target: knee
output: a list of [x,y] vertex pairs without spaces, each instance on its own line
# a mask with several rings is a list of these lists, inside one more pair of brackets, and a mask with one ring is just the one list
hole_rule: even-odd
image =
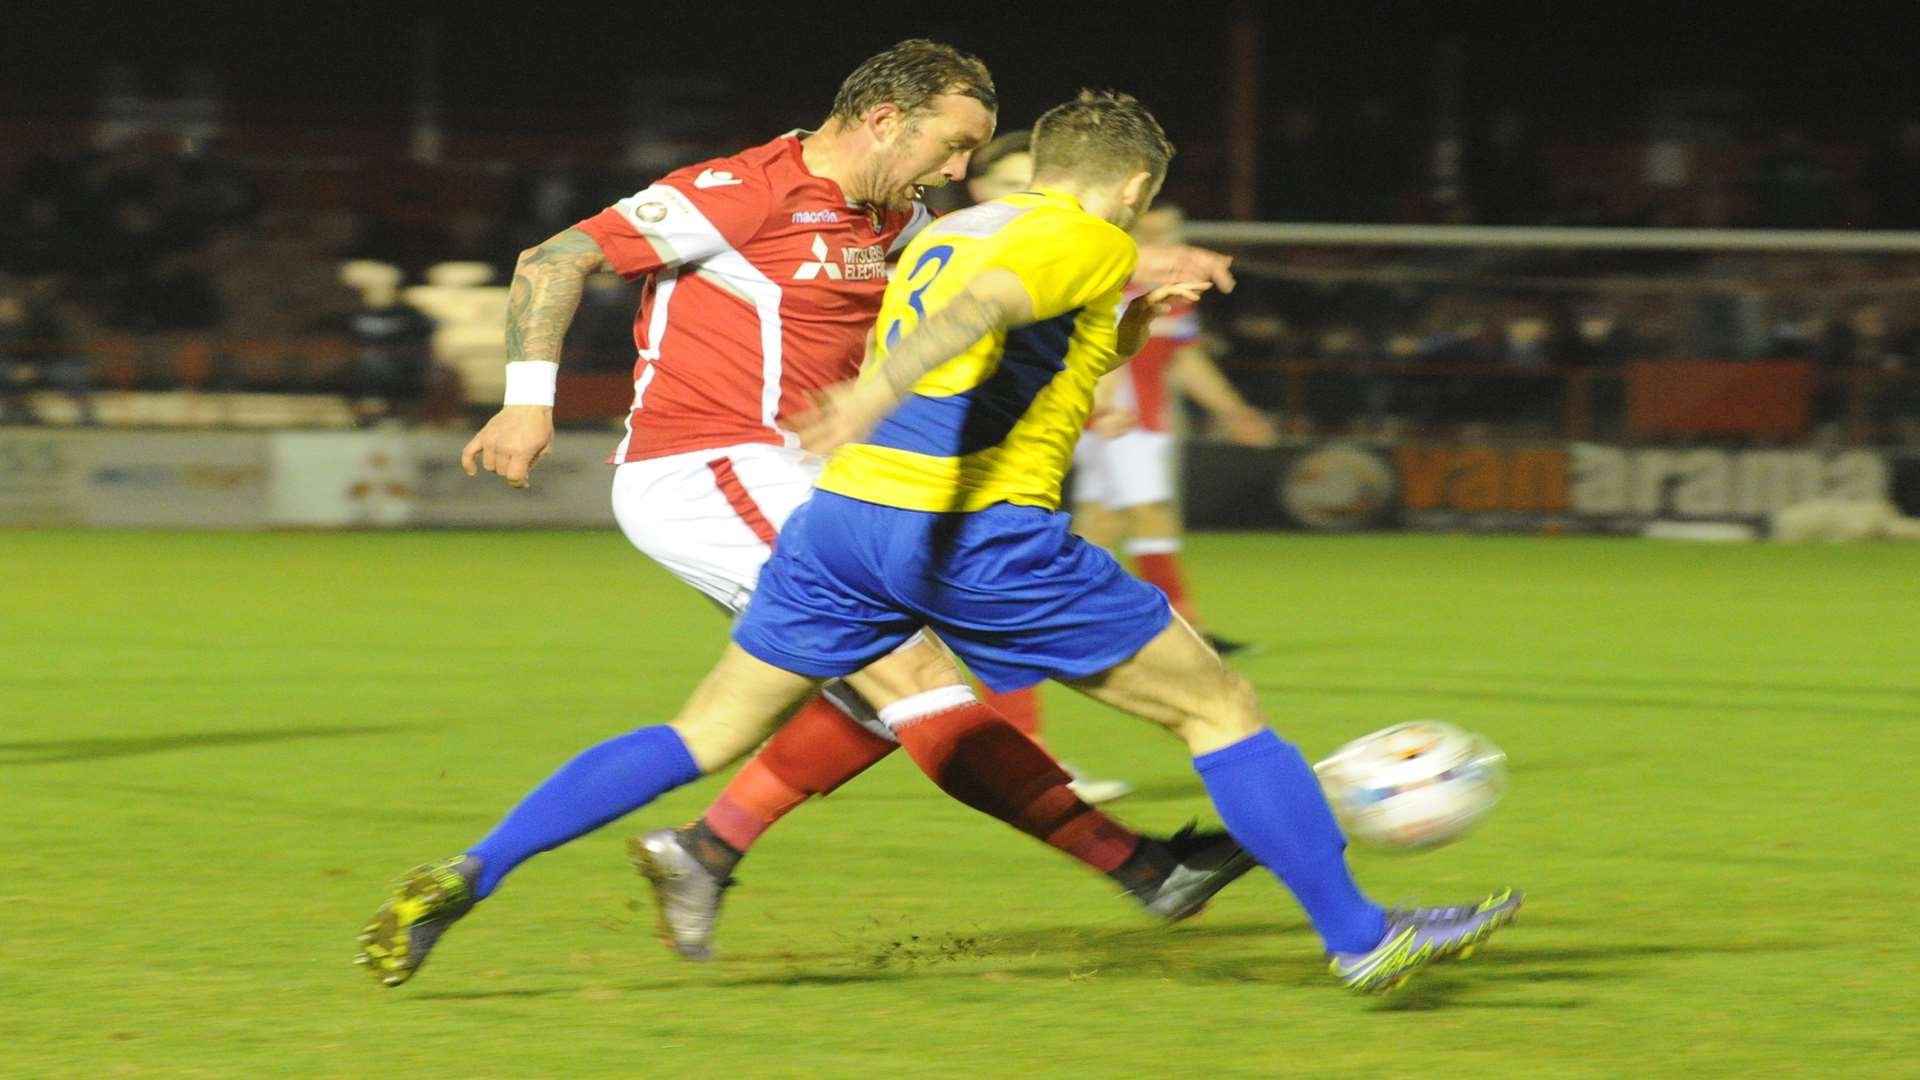
[[846,682],[873,706],[884,706],[928,691],[956,685],[965,685],[965,681],[942,647],[924,636],[920,641],[878,660],[862,671],[846,678]]

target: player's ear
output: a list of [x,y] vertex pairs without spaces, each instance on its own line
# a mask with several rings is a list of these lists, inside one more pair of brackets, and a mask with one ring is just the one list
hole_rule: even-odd
[[864,116],[863,122],[877,142],[884,143],[891,141],[905,126],[906,114],[896,103],[884,102],[868,110]]
[[1144,213],[1153,194],[1153,173],[1146,171],[1140,171],[1129,176],[1122,187],[1121,198],[1123,205],[1133,209],[1137,214]]

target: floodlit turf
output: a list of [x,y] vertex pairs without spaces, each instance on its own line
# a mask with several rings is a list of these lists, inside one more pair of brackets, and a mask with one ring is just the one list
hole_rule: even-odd
[[[1785,548],[1567,539],[1199,537],[1190,545],[1193,589],[1217,629],[1265,646],[1242,663],[1282,732],[1314,755],[1389,721],[1439,716],[1488,733],[1512,755],[1511,798],[1477,835],[1426,856],[1359,855],[1360,877],[1383,900],[1459,901],[1509,881],[1531,893],[1520,921],[1467,963],[1440,968],[1383,1003],[1350,997],[1332,984],[1299,911],[1269,877],[1249,878],[1184,927],[1161,928],[1061,856],[943,799],[900,757],[787,820],[743,863],[710,965],[688,965],[658,946],[621,842],[629,832],[690,818],[719,787],[712,779],[525,868],[454,932],[411,985],[386,991],[350,964],[354,934],[400,870],[467,845],[548,770],[591,741],[667,717],[721,647],[722,620],[607,532],[344,535],[0,533],[0,1075],[41,1077],[1372,1076],[1914,1075],[1917,955],[1905,921],[1920,888],[1911,843],[1920,687],[1920,548]],[[1159,830],[1211,812],[1175,743],[1053,688],[1047,700],[1055,749],[1087,770],[1139,783],[1122,816]]]

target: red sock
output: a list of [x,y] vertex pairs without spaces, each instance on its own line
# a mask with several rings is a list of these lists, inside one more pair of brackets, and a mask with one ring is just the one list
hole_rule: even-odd
[[896,728],[894,732],[915,763],[947,793],[962,803],[999,819],[1105,874],[1119,869],[1142,843],[1140,837],[1076,798],[1066,786],[1070,778],[1045,752],[987,704],[975,702],[914,720]]
[[862,727],[823,697],[816,697],[803,706],[732,780],[702,817],[711,831],[738,853],[747,850],[767,828],[810,796],[828,794],[893,751],[897,745]]
[[985,690],[983,696],[984,702],[1020,731],[1036,741],[1040,742],[1040,710],[1037,686],[1002,693]]
[[1174,610],[1195,626],[1200,625],[1189,603],[1179,565],[1176,546],[1173,550],[1133,553],[1137,576],[1160,589],[1166,594]]

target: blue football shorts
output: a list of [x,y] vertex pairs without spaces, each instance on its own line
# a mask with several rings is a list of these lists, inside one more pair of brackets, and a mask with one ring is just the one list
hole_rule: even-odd
[[1103,672],[1134,655],[1167,626],[1173,617],[1165,594],[1128,573],[1109,553],[1069,532],[1066,513],[1007,503],[970,513],[932,513],[885,506],[818,491],[785,523],[746,610],[734,629],[734,640],[751,655],[785,670],[821,678],[852,674],[889,653],[924,626],[938,634],[986,685],[996,691],[1019,689],[1049,678],[1069,680]]

